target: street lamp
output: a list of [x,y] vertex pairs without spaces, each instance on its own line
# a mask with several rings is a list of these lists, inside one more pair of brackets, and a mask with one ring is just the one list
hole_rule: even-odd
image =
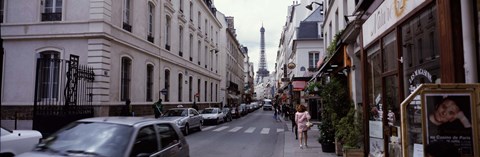
[[312,10],[313,9],[312,4],[315,4],[313,3],[320,5],[320,9],[321,7],[320,11],[323,11],[323,3],[314,2],[310,2],[312,3],[306,6],[306,8],[310,10]]

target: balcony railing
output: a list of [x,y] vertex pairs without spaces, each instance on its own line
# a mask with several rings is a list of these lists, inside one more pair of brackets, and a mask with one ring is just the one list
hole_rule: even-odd
[[131,25],[127,23],[123,23],[123,27],[122,28],[127,31],[131,32],[132,26]]
[[41,16],[41,20],[44,21],[61,21],[62,15],[62,13],[42,13]]
[[154,37],[150,35],[149,36],[148,34],[147,39],[149,42],[154,43]]

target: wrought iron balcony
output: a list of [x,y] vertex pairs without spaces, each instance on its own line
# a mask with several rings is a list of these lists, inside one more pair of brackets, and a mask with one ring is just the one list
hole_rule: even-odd
[[61,21],[62,15],[62,13],[42,13],[41,16],[41,20],[44,21]]
[[132,26],[131,25],[127,23],[123,23],[123,29],[127,31],[131,32]]
[[154,43],[154,37],[152,35],[148,35],[147,38],[148,41],[152,43]]

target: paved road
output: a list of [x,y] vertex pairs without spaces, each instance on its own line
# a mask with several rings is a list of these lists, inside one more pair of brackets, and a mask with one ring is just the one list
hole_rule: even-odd
[[256,157],[282,157],[284,152],[284,133],[286,125],[282,122],[273,120],[273,111],[264,111],[260,109],[249,114],[241,118],[225,123],[218,125],[205,126],[202,131],[193,133],[186,137],[190,147],[190,155],[193,157]]

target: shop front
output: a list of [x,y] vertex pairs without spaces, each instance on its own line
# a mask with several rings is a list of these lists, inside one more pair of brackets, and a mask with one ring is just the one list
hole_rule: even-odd
[[362,58],[362,93],[365,115],[365,151],[370,156],[402,156],[401,139],[400,104],[406,96],[410,95],[420,84],[429,83],[465,83],[463,54],[461,26],[455,25],[457,19],[461,19],[461,13],[454,13],[460,6],[460,2],[439,0],[385,0],[365,21],[362,26],[361,37],[361,50],[355,53]]

